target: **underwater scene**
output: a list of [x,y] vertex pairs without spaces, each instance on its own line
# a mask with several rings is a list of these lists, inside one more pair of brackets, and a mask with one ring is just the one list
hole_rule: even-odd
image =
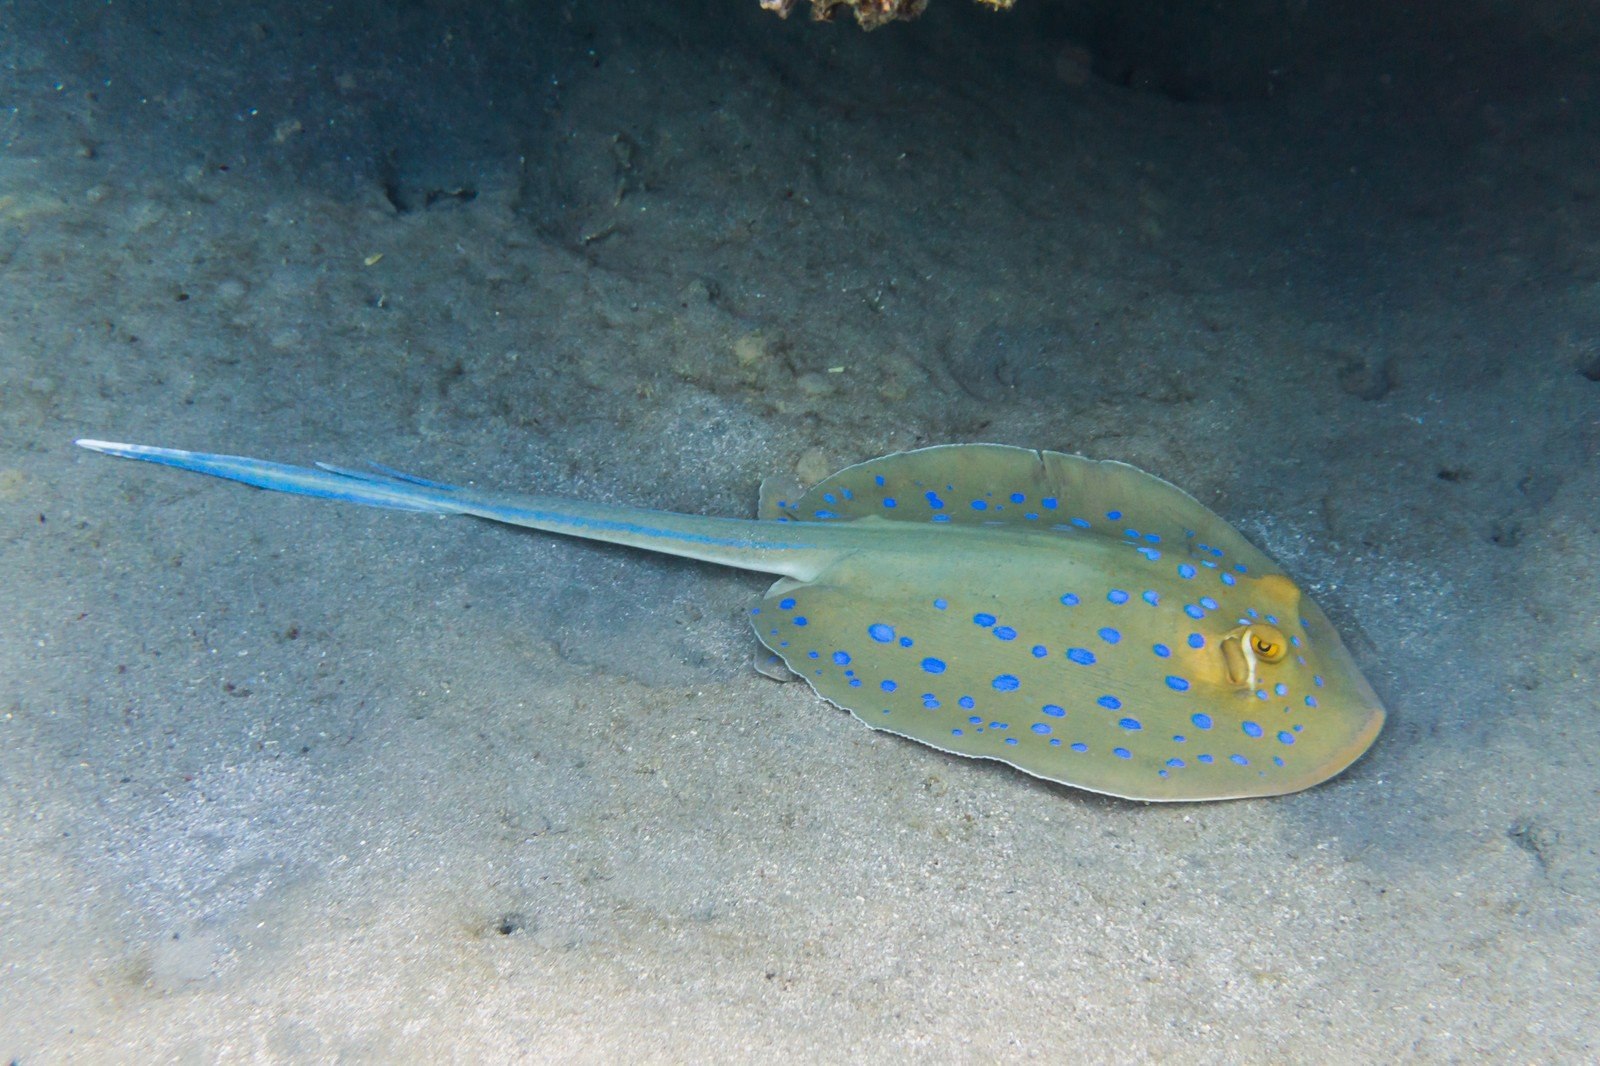
[[9,0],[0,17],[0,1062],[1592,1062],[1600,999],[1600,20],[1574,4],[1079,0],[362,0],[334,5]]

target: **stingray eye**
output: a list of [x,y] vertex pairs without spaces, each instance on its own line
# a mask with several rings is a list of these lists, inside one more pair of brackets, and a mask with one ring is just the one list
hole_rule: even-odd
[[1250,628],[1248,637],[1252,651],[1262,662],[1273,663],[1283,660],[1287,647],[1287,642],[1282,632],[1274,627],[1261,625]]

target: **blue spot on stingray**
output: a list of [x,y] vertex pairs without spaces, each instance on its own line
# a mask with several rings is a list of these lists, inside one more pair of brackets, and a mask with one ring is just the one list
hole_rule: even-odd
[[975,702],[973,698],[969,696],[963,696],[959,698],[958,703],[962,708],[970,710],[975,706]]
[[829,503],[836,503],[838,498],[832,493],[825,493],[824,496],[825,501]]
[[948,601],[941,597],[934,600],[932,605],[938,610],[945,610],[948,606]]
[[1152,650],[1155,655],[1159,657],[1166,658],[1171,656],[1171,649],[1163,643],[1157,643],[1152,646]]
[[951,521],[950,515],[938,514],[932,517],[931,521],[938,523],[947,523]]
[[1142,730],[1142,724],[1136,719],[1129,717],[1125,717],[1119,720],[1119,726],[1124,729],[1130,731],[1137,731]]
[[1102,627],[1097,631],[1097,635],[1106,643],[1114,645],[1120,642],[1121,636],[1119,631],[1111,627]]
[[956,737],[963,736],[963,730],[959,728],[954,728],[951,730],[951,734]]
[[1079,517],[1070,518],[1070,524],[1075,527],[1083,529],[1090,529],[1090,523],[1086,520]]
[[899,645],[902,647],[908,648],[913,646],[913,640],[909,637],[903,636],[899,638]]
[[1299,637],[1291,634],[1290,641],[1291,646],[1298,648],[1302,643]]
[[1035,734],[1044,735],[1049,735],[1052,731],[1051,726],[1044,723],[1034,723],[1030,728]]
[[1089,650],[1082,648],[1069,648],[1065,654],[1067,658],[1077,664],[1086,666],[1093,665],[1096,661],[1095,655]]
[[1044,497],[1039,501],[1042,507],[1048,510],[1055,510],[1058,506],[1058,500],[1054,497]]
[[814,512],[815,517],[820,520],[832,519],[838,517],[836,513],[830,510],[820,509]]
[[1034,645],[1031,650],[1033,656],[1037,658],[1043,658],[1048,655],[1048,651],[1046,647],[1042,645]]
[[1216,600],[1208,596],[1204,596],[1199,599],[1200,606],[1209,611],[1218,610],[1218,604]]
[[1197,713],[1191,716],[1191,722],[1198,728],[1204,730],[1210,730],[1213,726],[1213,722],[1209,715],[1202,713]]
[[1182,768],[1186,765],[1182,759],[1174,757],[1168,759],[1166,765],[1173,768]]
[[930,693],[924,693],[922,697],[923,706],[927,709],[936,709],[940,706],[940,702],[934,694]]
[[1185,743],[1187,738],[1183,735],[1173,735],[1172,740],[1176,743]]
[[807,653],[808,658],[813,659],[819,658],[819,654],[816,650],[812,650]]
[[1281,682],[1274,685],[1274,694],[1280,697],[1287,696],[1289,691],[1288,686]]
[[1181,676],[1169,675],[1164,679],[1167,686],[1175,691],[1187,691],[1190,687],[1190,682]]
[[1194,649],[1199,649],[1205,647],[1205,637],[1201,634],[1196,632],[1189,634],[1187,640],[1188,646]]
[[1010,494],[1009,498],[1012,503],[1019,504],[1023,503],[1026,498],[1024,494],[1015,492]]
[[1306,695],[1304,702],[1307,707],[1314,708],[1318,707],[1318,702],[1315,696],[1311,695]]
[[1222,583],[1228,586],[1233,586],[1236,584],[1236,580],[1232,574],[1227,572],[1220,573],[1220,579]]
[[898,687],[895,681],[886,679],[880,683],[880,688],[886,692],[894,692]]
[[1238,765],[1245,766],[1249,765],[1248,759],[1244,756],[1240,754],[1233,754],[1229,756],[1231,761]]
[[1126,591],[1118,589],[1111,589],[1107,595],[1107,600],[1114,605],[1121,605],[1127,603],[1130,597]]
[[1272,760],[1275,765],[1279,767],[1283,767],[1286,765],[1284,759],[1280,756],[1274,756]]
[[796,604],[795,598],[785,598],[779,602],[778,607],[783,610],[791,610]]
[[1179,564],[1178,571],[1179,576],[1184,579],[1193,579],[1197,573],[1195,567],[1187,563]]
[[1260,738],[1263,734],[1262,728],[1258,723],[1246,720],[1241,726],[1243,732],[1248,736],[1252,738]]
[[882,506],[889,509],[897,508],[897,500],[892,497],[885,497],[882,501]]
[[933,674],[939,674],[944,672],[947,668],[946,663],[936,658],[929,657],[922,660],[921,667],[924,671]]
[[849,682],[850,687],[860,687],[862,683],[859,678],[851,678]]
[[1123,513],[1119,510],[1114,510],[1106,512],[1106,518],[1110,521],[1114,522],[1120,520]]
[[930,491],[924,494],[930,506],[934,510],[942,509],[945,505],[943,500],[938,496],[936,492]]
[[979,613],[974,615],[973,622],[977,625],[984,627],[989,627],[994,626],[997,620],[994,615],[986,613]]
[[1004,741],[1005,744],[1010,745],[1016,745],[1019,741],[1013,737],[1007,737]]
[[1079,597],[1074,593],[1069,592],[1064,594],[1060,597],[1060,601],[1063,605],[1072,606],[1077,606],[1080,602]]
[[1010,641],[1015,639],[1017,635],[1016,631],[1012,627],[1006,626],[998,626],[993,631],[993,635],[997,638],[1003,641]]
[[978,716],[972,716],[968,718],[969,724],[977,725],[981,725],[983,719]]
[[1054,704],[1046,704],[1041,709],[1042,713],[1050,717],[1061,718],[1065,717],[1066,711],[1061,707]]
[[1324,678],[1320,675],[1314,675],[1313,680],[1315,687],[1323,687],[1325,683]]
[[874,480],[876,485],[882,487],[885,483],[885,478],[881,475],[875,475]]
[[871,639],[880,643],[889,643],[894,640],[895,634],[893,627],[883,623],[874,623],[868,627],[868,634]]
[[1288,745],[1292,745],[1295,741],[1293,734],[1286,731],[1280,731],[1277,735],[1277,739],[1283,744]]
[[832,661],[836,664],[841,666],[848,665],[851,661],[849,654],[843,651],[835,651],[832,656]]
[[792,620],[793,624],[798,627],[805,627],[808,623],[808,619],[803,616],[795,616]]
[[995,677],[991,683],[996,690],[1003,691],[1014,691],[1019,687],[1020,683],[1019,679],[1013,675],[1003,674]]
[[1140,554],[1149,561],[1157,561],[1162,557],[1162,553],[1158,549],[1142,546],[1137,549]]
[[853,491],[847,487],[841,490],[843,496],[847,501],[854,499]]
[[1113,754],[1122,759],[1131,759],[1131,752],[1124,748],[1120,747],[1113,748]]
[[970,505],[973,510],[980,511],[987,510],[989,504],[985,501],[980,499],[976,499],[971,501]]
[[1192,604],[1186,604],[1183,609],[1184,613],[1192,619],[1199,620],[1204,618],[1204,613],[1199,606]]
[[1096,700],[1100,706],[1109,710],[1116,710],[1121,708],[1122,702],[1116,697],[1112,695],[1103,695]]
[[1159,606],[1159,594],[1153,590],[1146,590],[1141,595],[1142,600],[1151,606]]
[[1075,742],[1070,745],[1071,750],[1078,753],[1082,753],[1088,750],[1087,744],[1080,742]]

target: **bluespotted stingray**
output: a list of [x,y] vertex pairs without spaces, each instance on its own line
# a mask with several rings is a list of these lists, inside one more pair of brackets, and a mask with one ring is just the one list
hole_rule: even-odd
[[1144,801],[1198,801],[1286,794],[1307,788],[1339,774],[1372,744],[1385,712],[1325,615],[1275,563],[1215,514],[1175,486],[1123,463],[985,443],[941,446],[887,456],[846,468],[790,500],[765,495],[757,520],[705,517],[556,498],[491,493],[417,478],[386,468],[299,467],[233,456],[80,439],[86,449],[209,474],[272,490],[409,511],[465,515],[781,576],[751,615],[759,640],[820,695],[868,724],[950,753],[1003,762],[1037,777],[1094,792]]

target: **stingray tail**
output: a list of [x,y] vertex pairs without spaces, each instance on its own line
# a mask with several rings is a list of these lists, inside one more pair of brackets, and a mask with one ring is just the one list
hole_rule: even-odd
[[80,438],[74,443],[91,451],[193,471],[274,491],[407,511],[441,514],[461,514],[470,511],[458,494],[462,491],[455,486],[419,478],[374,463],[370,472],[317,463],[315,467],[303,467],[238,456],[169,449]]
[[842,548],[817,541],[795,528],[800,523],[764,523],[738,519],[703,517],[611,504],[533,495],[499,493],[429,481],[374,464],[368,469],[357,470],[320,463],[303,467],[244,457],[84,439],[75,443],[89,450],[205,474],[279,492],[406,511],[448,515],[464,515],[564,535],[618,544],[730,566],[809,580],[839,558]]

